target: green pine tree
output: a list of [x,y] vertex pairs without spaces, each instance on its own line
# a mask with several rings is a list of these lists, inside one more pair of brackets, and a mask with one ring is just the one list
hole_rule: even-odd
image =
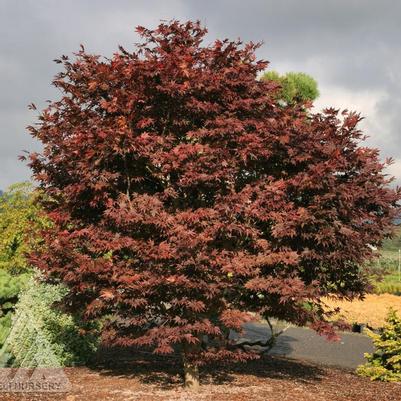
[[263,80],[276,82],[280,85],[280,89],[277,93],[278,99],[286,105],[292,105],[297,103],[315,100],[319,95],[318,85],[315,79],[305,73],[297,72],[289,72],[283,75],[280,74],[273,70],[272,71],[268,71],[260,78]]
[[361,375],[370,377],[372,380],[391,381],[401,381],[401,319],[394,310],[390,309],[385,325],[380,334],[369,332],[368,333],[372,339],[376,349],[372,354],[365,354],[365,358],[367,359],[367,363],[358,367],[357,373]]

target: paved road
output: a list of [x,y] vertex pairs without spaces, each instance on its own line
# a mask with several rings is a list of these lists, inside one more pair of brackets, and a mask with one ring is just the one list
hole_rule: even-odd
[[[290,358],[308,361],[323,365],[334,366],[351,369],[355,369],[357,366],[365,361],[363,356],[365,352],[372,352],[374,348],[371,339],[365,335],[356,333],[344,332],[340,334],[341,339],[337,342],[329,342],[325,338],[318,335],[313,331],[306,328],[290,327],[278,338],[276,346],[270,352],[270,354],[285,356]],[[251,341],[261,340],[265,341],[270,331],[267,325],[259,323],[250,323],[246,325],[245,334],[240,340]]]

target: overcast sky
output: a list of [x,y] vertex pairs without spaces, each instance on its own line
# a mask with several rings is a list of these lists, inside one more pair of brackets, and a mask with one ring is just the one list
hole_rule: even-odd
[[49,85],[59,66],[51,61],[56,57],[77,51],[81,42],[86,50],[108,56],[116,50],[119,43],[130,50],[138,39],[133,29],[136,25],[154,28],[160,20],[179,19],[183,21],[199,18],[209,29],[208,41],[224,38],[263,41],[264,45],[258,52],[258,57],[271,61],[271,67],[281,72],[300,71],[310,74],[318,81],[321,95],[316,102],[316,110],[330,106],[360,111],[366,118],[361,126],[369,136],[368,145],[380,148],[384,157],[392,156],[396,162],[389,170],[401,185],[401,28],[401,1],[397,0],[275,0],[144,0],[0,0],[0,189],[5,189],[9,184],[30,178],[29,170],[16,158],[25,150],[36,150],[40,148],[27,133],[25,127],[35,121],[35,113],[28,111],[27,105],[32,102],[42,108],[46,99],[56,99],[60,94]]

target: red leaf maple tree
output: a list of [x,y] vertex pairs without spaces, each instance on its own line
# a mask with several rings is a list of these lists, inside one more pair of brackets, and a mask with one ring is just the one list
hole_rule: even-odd
[[208,361],[242,361],[258,356],[251,350],[237,347],[228,334],[250,320],[266,317],[282,319],[300,325],[307,325],[328,336],[334,334],[320,298],[329,295],[350,298],[363,296],[369,282],[360,265],[373,256],[368,244],[379,245],[383,238],[391,233],[393,220],[398,214],[399,189],[391,189],[377,150],[360,146],[364,136],[357,126],[361,119],[358,114],[330,109],[314,114],[302,105],[281,106],[275,99],[278,84],[257,79],[268,63],[255,58],[256,44],[225,40],[203,45],[206,30],[198,22],[162,22],[155,30],[137,27],[142,41],[132,53],[121,47],[110,59],[86,53],[83,46],[72,61],[66,56],[57,61],[65,67],[52,82],[62,93],[60,100],[51,103],[40,115],[38,125],[29,127],[31,135],[43,143],[43,152],[30,154],[30,166],[45,195],[42,202],[54,225],[44,233],[45,247],[32,256],[32,262],[47,274],[49,280],[62,280],[71,290],[66,302],[89,319],[110,316],[102,329],[105,343],[145,348],[162,355],[181,350],[188,370]]

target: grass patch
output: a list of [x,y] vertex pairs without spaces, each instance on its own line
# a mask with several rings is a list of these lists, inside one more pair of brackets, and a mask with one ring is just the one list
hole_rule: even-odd
[[397,227],[394,237],[392,239],[388,239],[383,242],[383,247],[379,250],[380,254],[380,258],[374,263],[374,267],[387,272],[383,277],[383,279],[374,283],[375,287],[374,292],[377,294],[385,294],[385,293],[397,295],[401,295],[401,277],[398,271],[399,259],[399,249],[401,249],[401,227]]
[[382,294],[386,293],[400,296],[401,294],[401,280],[400,282],[398,273],[392,273],[384,276],[383,281],[377,282],[375,284],[375,291],[373,291],[377,294]]

